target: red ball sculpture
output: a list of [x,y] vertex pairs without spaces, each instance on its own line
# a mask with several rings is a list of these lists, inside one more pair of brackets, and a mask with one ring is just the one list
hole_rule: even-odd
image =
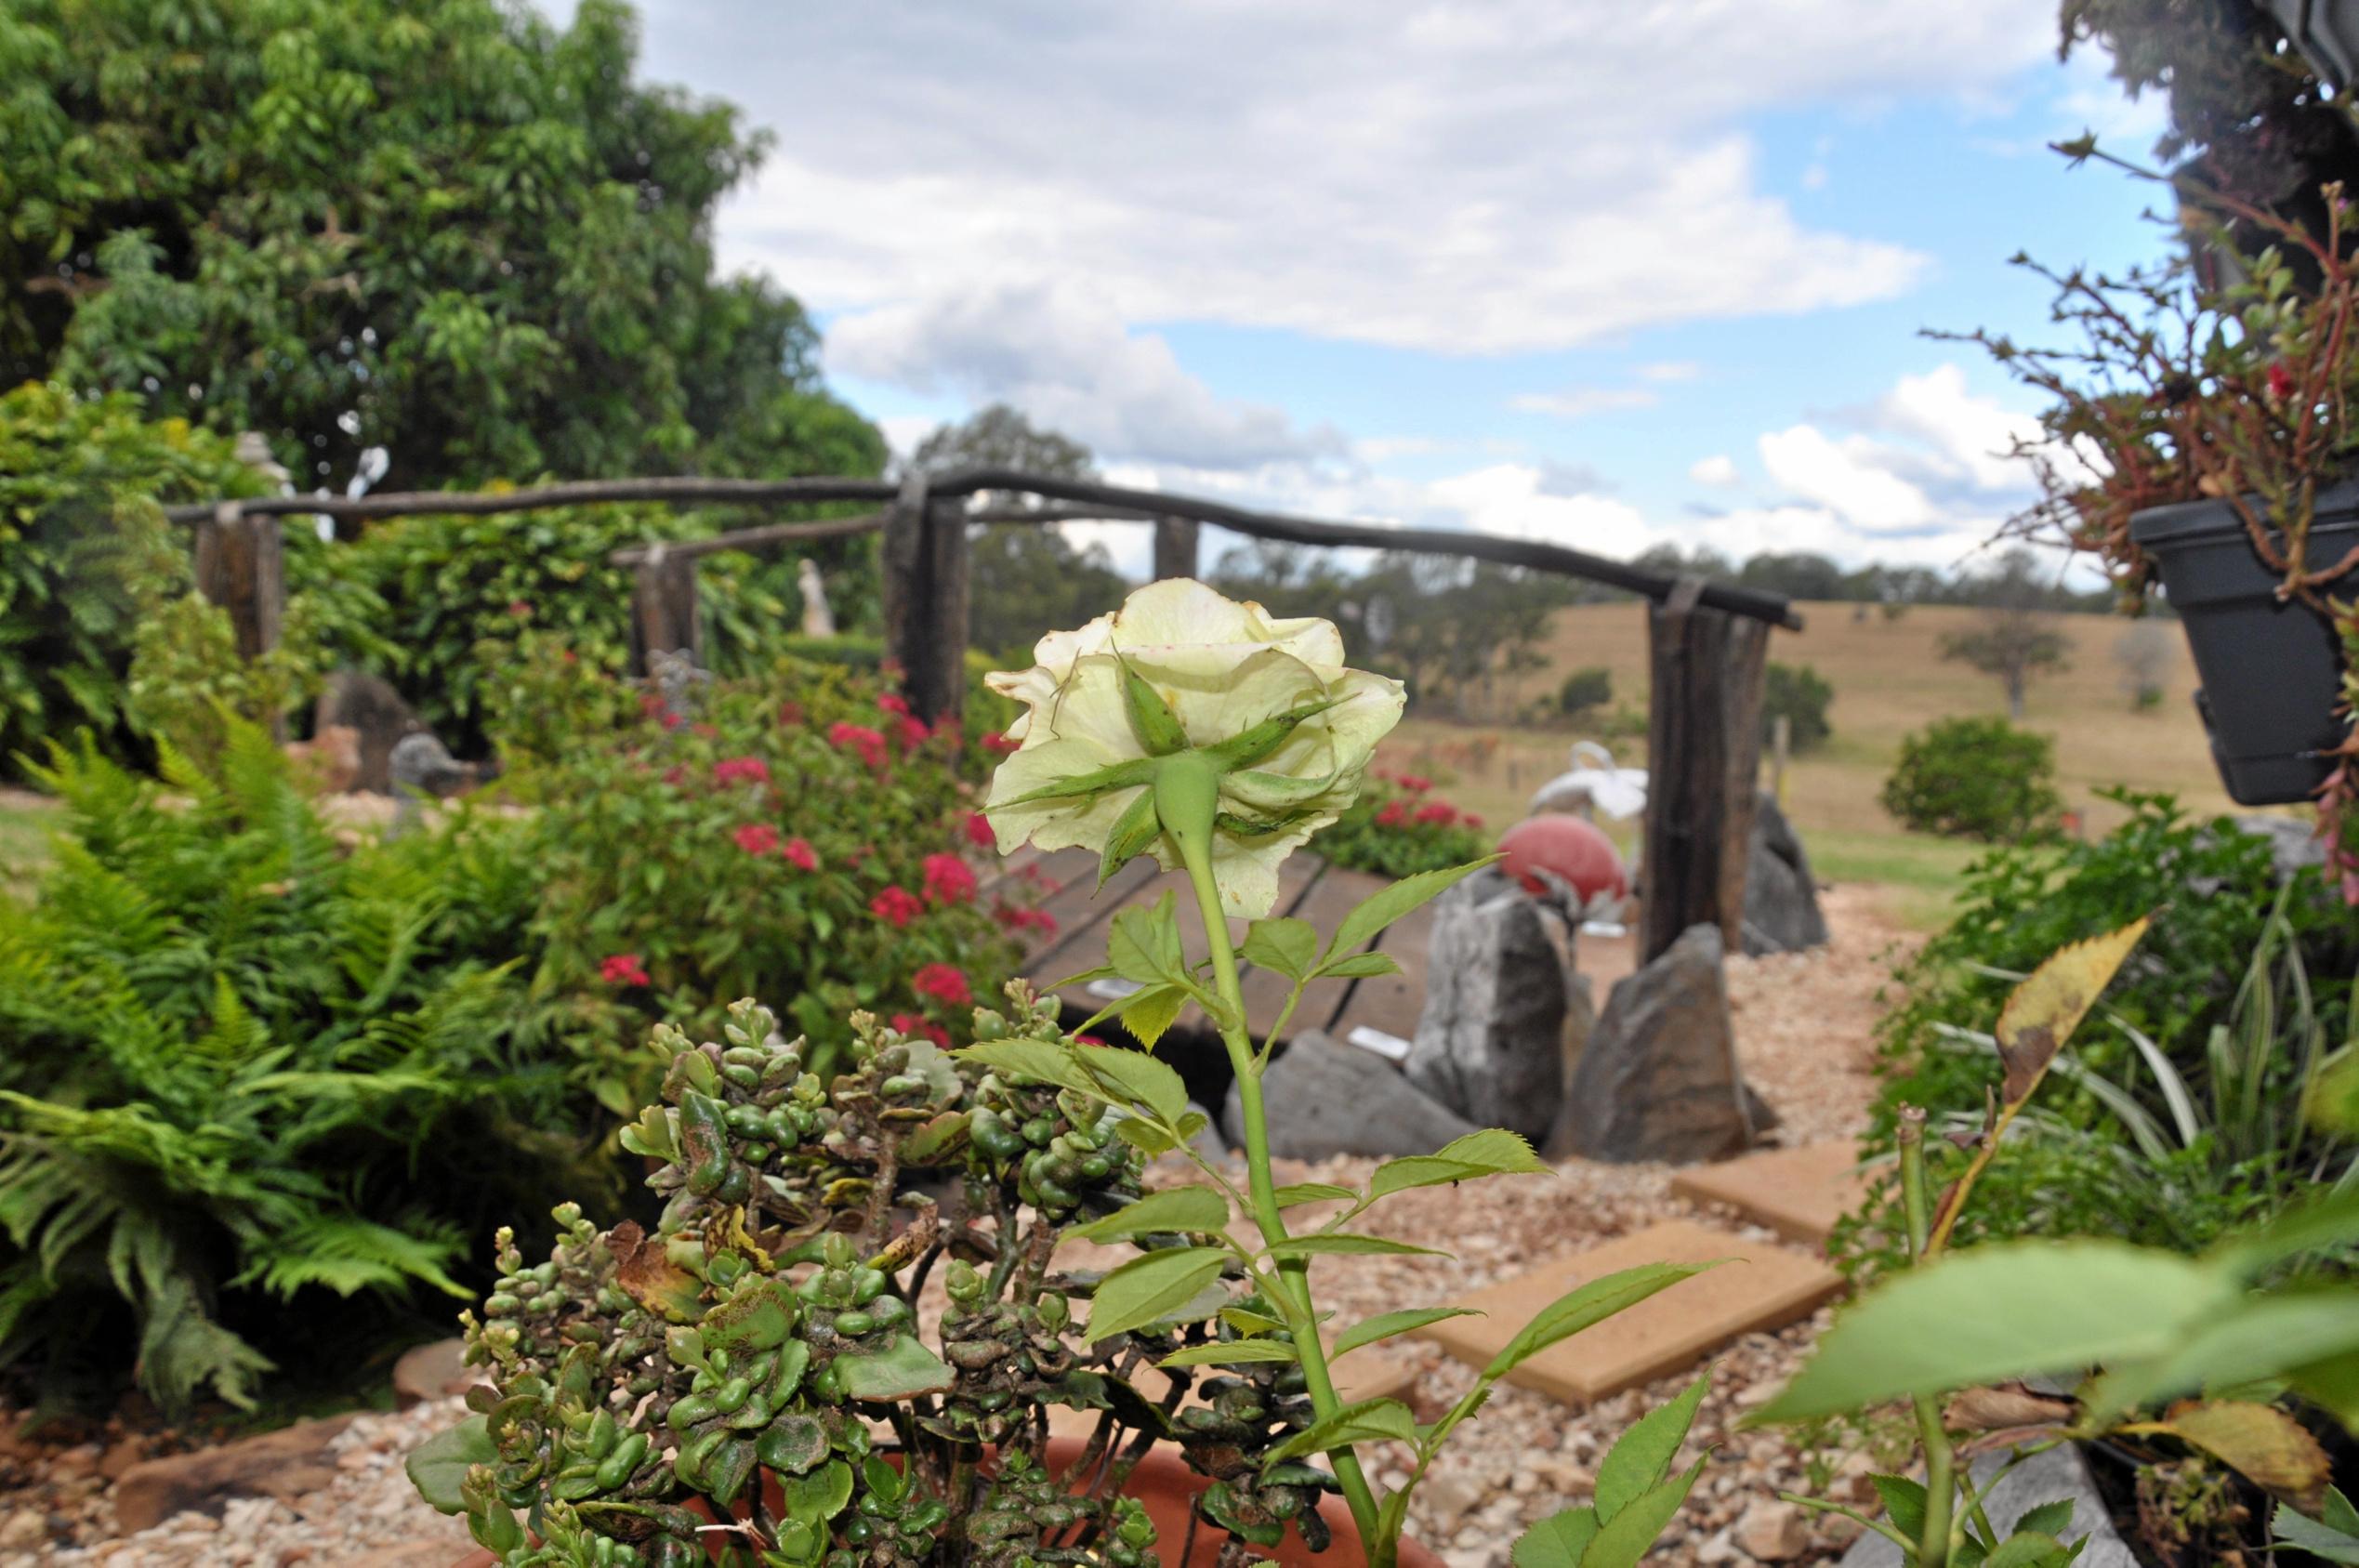
[[1504,855],[1503,869],[1536,896],[1547,893],[1546,885],[1533,873],[1543,869],[1571,885],[1584,904],[1604,893],[1617,899],[1628,896],[1628,873],[1610,838],[1592,823],[1574,815],[1551,813],[1533,817],[1516,824],[1501,837],[1498,847]]

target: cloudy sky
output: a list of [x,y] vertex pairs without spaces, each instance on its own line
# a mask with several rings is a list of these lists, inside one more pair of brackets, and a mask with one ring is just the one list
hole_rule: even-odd
[[[2158,250],[2139,189],[2102,168],[2072,171],[2043,144],[2093,126],[2121,151],[2143,153],[2157,128],[2153,108],[2122,101],[2093,57],[2057,63],[2053,0],[1924,6],[1879,0],[1166,0],[1154,6],[1038,0],[781,5],[772,0],[644,0],[643,74],[732,99],[778,138],[767,168],[722,214],[725,262],[775,274],[824,322],[831,379],[904,448],[938,422],[999,399],[1091,444],[1112,478],[1307,512],[1494,530],[1625,555],[1657,540],[1942,564],[1957,562],[2027,496],[2020,471],[1996,455],[2036,405],[1967,348],[1920,338],[1922,326],[2038,332],[2047,291],[2004,263],[2019,248],[2052,262],[2117,265]],[[1107,534],[1125,560],[1143,559],[1144,541]]]

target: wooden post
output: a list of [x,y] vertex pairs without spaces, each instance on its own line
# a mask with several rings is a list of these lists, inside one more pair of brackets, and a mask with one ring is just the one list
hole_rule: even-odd
[[1700,580],[1686,578],[1650,613],[1651,694],[1648,799],[1644,828],[1639,959],[1642,964],[1661,955],[1689,927],[1718,924],[1732,953],[1741,951],[1741,922],[1750,836],[1756,811],[1769,626],[1764,622],[1697,606]]
[[1197,576],[1199,570],[1199,545],[1200,524],[1193,520],[1165,516],[1156,518],[1153,524],[1153,573],[1155,580]]
[[903,692],[916,716],[929,722],[957,718],[962,713],[966,681],[965,656],[969,625],[969,546],[963,505],[955,498],[932,498],[926,475],[911,474],[888,513],[881,547],[882,605],[887,651],[903,670]]
[[697,593],[697,562],[695,555],[671,553],[663,543],[652,544],[634,569],[632,668],[641,678],[652,673],[652,656],[658,652],[683,653],[694,665],[703,666],[701,626]]
[[274,650],[280,641],[285,601],[281,524],[276,516],[245,516],[236,502],[223,502],[210,519],[199,521],[194,547],[194,578],[201,595],[228,613],[239,655],[251,662]]

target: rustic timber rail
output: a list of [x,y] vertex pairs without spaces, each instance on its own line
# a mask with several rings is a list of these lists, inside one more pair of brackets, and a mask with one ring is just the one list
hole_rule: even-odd
[[[284,595],[277,518],[299,514],[362,521],[427,514],[487,515],[567,506],[626,503],[756,506],[872,502],[880,509],[859,516],[765,525],[685,541],[659,541],[614,551],[612,561],[633,569],[635,651],[701,652],[695,562],[708,553],[769,549],[801,541],[879,533],[886,648],[902,667],[911,707],[929,721],[956,715],[965,702],[969,525],[1042,525],[1069,520],[1131,520],[1153,526],[1156,577],[1194,574],[1200,526],[1209,523],[1251,537],[1295,544],[1443,555],[1577,577],[1648,598],[1652,681],[1649,745],[1652,793],[1645,824],[1640,962],[1654,957],[1693,924],[1714,923],[1736,944],[1758,775],[1768,630],[1800,627],[1800,618],[1783,596],[1651,571],[1559,545],[1470,533],[1328,520],[1262,512],[1196,497],[994,468],[975,468],[897,482],[837,477],[769,481],[674,478],[567,482],[497,492],[274,496],[167,507],[167,519],[195,525],[199,588],[231,615],[240,652],[250,658],[276,644]],[[1012,495],[1039,496],[1047,505],[1012,506]]]

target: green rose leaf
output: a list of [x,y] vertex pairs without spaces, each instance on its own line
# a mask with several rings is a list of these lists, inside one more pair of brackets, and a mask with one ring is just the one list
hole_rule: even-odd
[[1156,1252],[1135,1259],[1108,1273],[1096,1287],[1087,1327],[1093,1342],[1153,1324],[1194,1302],[1219,1277],[1230,1255],[1219,1248],[1193,1247]]
[[1663,1483],[1686,1436],[1710,1380],[1708,1372],[1695,1378],[1677,1398],[1647,1413],[1620,1436],[1599,1466],[1593,1500],[1602,1519],[1609,1522],[1642,1496]]
[[1219,1232],[1224,1229],[1231,1215],[1226,1200],[1210,1187],[1182,1186],[1153,1192],[1110,1215],[1063,1232],[1063,1237],[1104,1244],[1158,1232]]
[[1272,1245],[1267,1250],[1270,1256],[1280,1258],[1321,1255],[1344,1255],[1451,1256],[1443,1251],[1375,1236],[1349,1233],[1333,1233],[1291,1238]]
[[1185,1008],[1190,998],[1186,991],[1175,985],[1154,985],[1137,992],[1118,1005],[1116,1015],[1142,1046],[1152,1050]]
[[2359,1566],[2359,1511],[2339,1489],[2329,1487],[2326,1492],[2323,1509],[2318,1518],[2307,1517],[2281,1502],[2272,1515],[2272,1530],[2278,1542],[2290,1545],[2332,1563]]
[[1247,962],[1301,982],[1311,974],[1319,954],[1319,935],[1315,927],[1304,919],[1289,917],[1255,920],[1248,928],[1240,952]]
[[1262,1460],[1264,1468],[1311,1455],[1364,1443],[1392,1441],[1413,1443],[1417,1441],[1417,1423],[1408,1406],[1391,1399],[1375,1399],[1344,1405],[1330,1416],[1315,1422],[1270,1450]]
[[1496,1174],[1521,1173],[1549,1174],[1549,1167],[1536,1156],[1524,1138],[1504,1129],[1488,1129],[1461,1137],[1432,1155],[1399,1158],[1386,1162],[1372,1176],[1368,1189],[1371,1201],[1411,1188],[1446,1184]]
[[1357,952],[1389,926],[1474,872],[1499,860],[1496,855],[1459,866],[1421,873],[1404,878],[1370,896],[1345,916],[1326,951],[1330,958]]
[[1516,1568],[1581,1568],[1585,1553],[1599,1531],[1601,1520],[1596,1508],[1586,1506],[1561,1512],[1532,1524],[1512,1548],[1511,1558]]
[[1298,1354],[1293,1344],[1268,1338],[1254,1338],[1233,1341],[1219,1341],[1184,1348],[1162,1359],[1157,1364],[1166,1368],[1207,1365],[1230,1365],[1258,1363],[1292,1364],[1298,1360]]
[[1500,1378],[1547,1348],[1716,1264],[1654,1264],[1642,1265],[1586,1283],[1538,1312],[1483,1370],[1485,1379]]
[[1281,1210],[1305,1204],[1324,1201],[1356,1202],[1360,1195],[1355,1190],[1329,1183],[1305,1182],[1278,1187],[1272,1194],[1277,1206]]
[[1469,1315],[1486,1315],[1474,1310],[1459,1308],[1427,1308],[1404,1310],[1376,1315],[1362,1321],[1337,1337],[1330,1357],[1338,1359],[1352,1351],[1446,1319]]
[[1348,979],[1380,977],[1403,972],[1399,962],[1389,955],[1381,952],[1362,952],[1320,966],[1315,978]]
[[1062,1041],[1016,1039],[982,1043],[955,1052],[960,1059],[1072,1089],[1114,1104],[1141,1104],[1166,1124],[1176,1123],[1187,1113],[1187,1087],[1176,1071],[1142,1051]]

